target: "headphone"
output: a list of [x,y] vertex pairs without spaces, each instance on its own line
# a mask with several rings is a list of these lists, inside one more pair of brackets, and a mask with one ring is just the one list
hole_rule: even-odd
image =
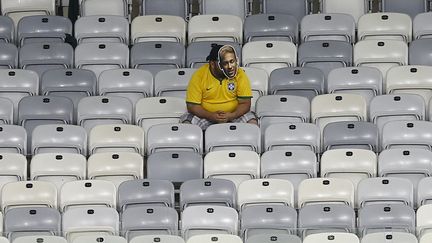
[[[218,58],[217,62],[217,65],[220,70],[224,75],[226,78],[230,79],[234,77],[237,75],[238,69],[238,59],[239,61],[235,48],[233,46],[229,45],[224,45],[220,48],[219,49],[217,57]],[[231,48],[233,50],[236,61],[236,65],[235,72],[233,76],[233,77],[230,77],[225,71],[222,67],[221,64],[221,50],[225,48]]]

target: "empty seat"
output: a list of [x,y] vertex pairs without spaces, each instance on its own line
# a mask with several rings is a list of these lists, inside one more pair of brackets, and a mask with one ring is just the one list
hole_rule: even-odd
[[13,120],[14,113],[14,109],[12,101],[6,98],[4,98],[0,97],[0,124],[3,125],[9,124],[13,124],[14,118]]
[[323,134],[323,150],[337,149],[341,148],[368,149],[378,153],[379,148],[378,137],[379,139],[378,128],[375,124],[369,122],[363,121],[343,121],[341,122],[337,122],[331,123],[324,127]]
[[356,189],[358,184],[362,179],[366,178],[375,177],[377,174],[377,157],[374,151],[369,150],[357,149],[353,149],[349,148],[347,149],[336,149],[325,151],[322,155],[320,163],[321,175],[322,177],[333,178],[342,178],[350,180],[353,184]]
[[188,68],[183,68],[181,69],[175,69],[163,70],[157,73],[154,79],[154,84],[155,96],[176,97],[186,99],[186,93],[187,87],[192,76],[196,69]]
[[244,123],[225,123],[223,124],[214,124],[208,127],[205,132],[205,151],[207,152],[221,150],[247,150],[254,151],[261,154],[261,135],[260,130],[258,126],[254,124]]
[[220,1],[216,2],[211,0],[203,0],[201,1],[200,2],[200,13],[204,15],[224,14],[233,15],[240,17],[242,19],[244,19],[247,14],[247,6],[246,1],[242,0],[237,0],[229,1],[231,0]]
[[155,206],[161,206],[174,207],[174,186],[170,181],[166,180],[158,180],[140,179],[138,180],[132,180],[126,181],[120,184],[118,188],[118,208],[120,212],[124,211],[127,207],[136,207],[142,205]]
[[127,19],[122,16],[108,16],[83,16],[78,18],[74,26],[75,28],[75,37],[78,43],[82,43],[93,42],[97,43],[102,42],[112,42],[123,43],[129,46],[129,23]]
[[15,37],[15,25],[13,21],[10,17],[6,16],[2,16],[1,18],[0,16],[0,42],[7,43],[12,43]]
[[131,48],[131,67],[150,71],[154,76],[158,72],[162,70],[170,69],[175,68],[180,68],[184,67],[185,63],[185,50],[184,46],[180,43],[174,42],[151,41],[147,42],[143,42],[137,43]]
[[107,42],[105,43],[83,43],[77,46],[75,50],[75,64],[77,68],[87,69],[93,71],[98,78],[100,73],[105,70],[121,68],[129,68],[129,50],[127,45],[122,43],[113,43]]
[[4,231],[8,233],[6,234],[10,241],[13,241],[18,238],[23,236],[34,235],[59,235],[61,228],[61,216],[57,209],[52,208],[34,207],[23,207],[19,208],[14,208],[7,211],[4,216]]
[[364,236],[370,233],[381,232],[400,232],[413,233],[415,228],[415,219],[416,221],[415,213],[412,207],[405,205],[398,205],[378,204],[376,205],[368,205],[360,209],[358,213],[358,224],[359,232],[360,236]]
[[268,76],[266,71],[262,69],[258,68],[246,67],[242,68],[249,80],[252,92],[251,105],[251,111],[254,111],[256,103],[259,97],[267,95],[268,91]]
[[383,243],[387,242],[402,243],[418,243],[416,236],[414,234],[403,232],[378,232],[376,233],[372,233],[368,234],[363,237],[361,242],[364,243]]
[[265,41],[275,41],[282,40],[289,41],[294,43],[298,43],[299,24],[296,18],[293,16],[285,14],[254,14],[247,17],[244,22],[244,36],[245,42],[256,41],[262,40]]
[[65,42],[66,38],[72,37],[72,22],[68,18],[61,16],[45,16],[41,15],[39,16],[27,16],[22,18],[19,22],[17,28],[17,33],[18,37],[17,41],[20,46],[30,43],[40,43],[61,42]]
[[188,1],[184,0],[179,1],[177,0],[140,0],[140,14],[143,15],[171,15],[178,16],[184,18],[188,17]]
[[39,241],[41,241],[45,243],[67,243],[66,239],[60,236],[40,235],[33,235],[31,236],[23,236],[18,238],[14,240],[14,243],[36,243]]
[[118,235],[119,227],[119,216],[117,212],[114,208],[102,207],[90,207],[84,208],[76,207],[68,210],[63,214],[62,219],[62,228],[63,236],[69,241],[67,242],[72,242],[76,238],[80,236],[92,235],[97,234],[102,236],[113,235]]
[[38,73],[39,77],[46,71],[51,69],[66,68],[73,68],[74,59],[74,51],[71,45],[67,43],[48,43],[45,42],[41,43],[31,43],[27,44],[20,48],[19,55],[19,67],[23,69],[27,69],[35,71]]
[[19,0],[1,0],[1,11],[2,15],[8,16],[12,18],[16,26],[20,19],[25,16],[34,15],[55,15],[56,11],[56,4],[55,0],[39,0],[35,1],[31,0],[27,0],[23,1]]
[[11,182],[4,185],[2,191],[1,195],[1,199],[2,211],[5,212],[12,208],[25,206],[30,207],[41,206],[53,208],[57,208],[57,190],[55,185],[49,182],[41,181],[34,181],[30,182],[24,181],[19,181],[17,182]]
[[408,47],[406,43],[402,41],[394,40],[364,40],[356,43],[354,47],[354,65],[358,66],[377,67],[381,72],[385,79],[387,71],[392,67],[397,66],[408,65]]
[[360,16],[364,15],[369,9],[368,8],[367,2],[364,0],[353,0],[345,1],[342,3],[336,0],[322,0],[321,6],[322,8],[322,12],[325,13],[342,13],[351,15],[355,20],[357,22]]
[[320,152],[320,131],[317,125],[309,123],[281,123],[279,124],[273,124],[268,127],[265,132],[264,139],[264,145],[265,151],[274,150],[294,150],[309,150],[317,154]]
[[406,14],[400,13],[369,13],[360,17],[358,24],[358,39],[361,40],[369,39],[380,40],[401,40],[408,43],[412,40],[412,21],[410,16]]
[[336,232],[334,233],[319,233],[306,236],[303,242],[304,243],[360,243],[359,239],[355,234],[351,233]]
[[123,212],[121,216],[122,228],[121,226],[122,235],[129,241],[134,238],[141,235],[178,235],[178,215],[175,209],[170,207],[158,206],[138,206],[136,207],[132,207],[126,208]]
[[0,43],[0,55],[1,53],[0,62],[0,69],[5,69],[18,68],[18,56],[19,56],[17,47],[14,45],[10,43]]
[[225,243],[239,243],[243,242],[241,238],[240,237],[236,235],[222,234],[205,234],[201,235],[197,235],[193,236],[185,242],[190,243],[212,243],[216,242]]
[[129,99],[134,106],[140,98],[151,97],[153,94],[153,76],[149,71],[137,69],[109,69],[111,70],[106,70],[101,73],[98,80],[98,89],[99,95],[104,96],[119,96],[124,97]]
[[259,235],[254,235],[249,237],[245,242],[248,243],[301,243],[301,239],[296,235],[282,234],[257,234]]
[[[187,42],[186,35],[186,23],[184,18],[178,16],[160,15],[151,15],[149,16],[139,16],[133,19],[131,26],[131,40],[133,44],[140,42],[155,41],[167,41],[178,42],[184,44]],[[171,7],[173,5],[165,5]]]
[[182,218],[181,225],[181,234],[184,239],[188,239],[192,236],[201,234],[218,233],[233,234],[233,235],[237,234],[238,228],[238,215],[236,210],[232,208],[223,206],[218,206],[193,206],[185,208],[182,213],[181,218]]
[[417,212],[416,213],[416,224],[417,228],[416,229],[416,233],[419,238],[421,238],[425,237],[430,234],[432,223],[431,225],[431,220],[429,216],[431,212],[431,208],[432,206],[428,204],[429,205],[424,205],[418,208]]
[[[133,239],[128,242],[133,243],[158,243],[156,242],[165,243],[185,243],[182,237],[178,236],[170,235],[141,235],[133,238]],[[202,242],[201,240],[200,243]]]
[[85,156],[87,155],[87,134],[84,128],[74,125],[61,125],[50,124],[46,125],[42,125],[38,126],[33,130],[32,137],[32,154],[34,155],[40,153],[74,153],[81,154]]
[[353,183],[347,179],[337,178],[309,178],[311,179],[306,179],[300,182],[298,189],[298,208],[304,207],[311,204],[335,203],[340,204],[345,204],[353,207],[354,203],[355,189]]
[[347,14],[337,13],[329,13],[325,14],[315,14],[307,15],[302,19],[300,28],[301,30],[301,41],[303,42],[315,40],[338,40],[345,41],[349,43],[355,43],[356,39],[355,33],[356,27],[356,22],[353,17]]
[[377,177],[375,178],[367,178],[360,181],[357,188],[357,206],[360,208],[364,207],[368,205],[381,204],[400,204],[407,205],[411,207],[413,206],[413,202],[414,192],[412,183],[407,179],[403,178],[391,177]]
[[199,205],[224,205],[230,207],[235,207],[237,198],[237,194],[235,184],[231,181],[225,179],[209,178],[207,179],[201,179],[189,180],[183,183],[180,188],[180,209],[183,210],[188,206]]
[[198,68],[203,65],[208,63],[208,59],[207,61],[206,58],[209,54],[214,45],[230,45],[234,48],[238,58],[238,63],[241,65],[242,49],[239,43],[232,42],[218,41],[217,42],[211,41],[201,41],[199,42],[193,42],[188,45],[186,52],[186,56],[187,58],[186,63],[186,67],[194,68]]
[[78,237],[74,239],[73,243],[96,243],[100,242],[115,243],[127,243],[127,241],[125,238],[118,236],[103,236],[96,234],[95,235],[83,236]]
[[167,151],[186,151],[193,152],[201,154],[203,153],[203,139],[204,141],[203,133],[201,129],[198,125],[188,124],[160,124],[152,126],[148,131],[147,136],[147,146],[146,150],[148,155],[156,152]]
[[422,178],[418,183],[417,190],[417,206],[419,207],[423,205],[430,204],[431,204],[432,200],[432,193],[431,188],[432,178],[430,177],[424,177],[426,178]]
[[298,49],[298,65],[302,67],[313,67],[318,68],[323,71],[326,78],[330,71],[336,68],[352,66],[353,61],[352,46],[350,43],[344,41],[324,40],[315,40],[313,41],[308,41],[301,44]]
[[240,234],[242,238],[246,240],[251,237],[256,235],[267,234],[279,235],[288,234],[295,234],[297,225],[297,213],[294,208],[281,205],[252,205],[242,210],[240,217]]
[[355,223],[356,219],[355,212],[353,208],[347,205],[335,204],[318,204],[314,205],[309,205],[305,206],[299,210],[298,219],[298,226],[299,232],[302,238],[319,233],[335,233],[340,232],[347,233],[351,233],[355,232]]
[[27,162],[25,156],[20,154],[4,153],[0,153],[0,191],[4,184],[11,182],[20,181],[26,180],[27,175]]
[[413,38],[415,39],[430,38],[432,34],[432,29],[428,24],[431,19],[432,15],[431,13],[427,12],[425,13],[420,13],[413,17]]
[[218,178],[227,179],[233,181],[236,185],[238,187],[240,183],[246,180],[257,178],[259,178],[260,162],[259,156],[256,152],[250,151],[233,151],[225,150],[223,151],[217,151],[209,152],[204,158],[204,178]]
[[278,68],[297,66],[297,48],[293,43],[284,41],[255,41],[253,42],[249,42],[244,45],[242,51],[242,62],[245,67],[254,67],[261,68],[267,71],[267,74],[270,75],[272,71]]
[[144,155],[144,131],[138,126],[126,124],[107,124],[103,125],[98,125],[93,128],[90,132],[89,137],[89,153],[92,154],[102,152],[134,152],[139,154]]
[[133,108],[131,102],[127,98],[121,97],[91,96],[93,97],[86,97],[80,100],[77,110],[77,124],[84,127],[89,134],[90,134],[91,129],[97,125],[108,124],[128,124],[132,123],[132,116]]
[[412,65],[425,65],[429,66],[432,65],[432,63],[429,58],[432,52],[431,46],[432,40],[428,38],[424,39],[419,39],[412,41],[412,42],[409,47],[409,64]]
[[18,153],[20,154],[27,155],[27,134],[26,130],[22,126],[12,125],[0,125],[0,152],[5,153]]
[[42,153],[33,156],[30,165],[30,176],[31,180],[40,181],[47,181],[52,183],[56,185],[59,191],[61,187],[65,182],[77,180],[82,180],[86,178],[87,165],[86,164],[86,157],[80,154],[72,153]]
[[407,149],[416,148],[431,150],[432,146],[430,139],[430,131],[432,123],[425,121],[393,121],[386,123],[382,131],[382,140],[381,144],[383,149],[396,148],[403,148]]
[[419,0],[411,1],[408,3],[402,0],[384,0],[380,3],[382,3],[382,11],[386,12],[390,12],[403,13],[407,14],[412,18],[413,18],[418,14],[428,11],[427,9],[428,9],[426,4],[430,2],[423,0]]
[[383,86],[382,74],[378,69],[370,67],[349,67],[345,68],[338,68],[334,69],[329,73],[327,81],[327,89],[328,93],[348,93],[359,94],[363,96],[368,104],[369,104],[372,98],[382,94]]
[[298,22],[300,22],[304,16],[308,14],[311,11],[309,3],[308,5],[304,0],[297,0],[286,2],[288,1],[282,0],[264,0],[263,3],[263,13],[272,14],[284,14],[291,15],[296,17]]
[[188,42],[209,41],[230,41],[239,43],[243,43],[243,21],[240,17],[232,15],[222,14],[212,14],[210,15],[198,15],[191,18],[188,24]]
[[317,68],[307,67],[289,67],[285,68],[280,68],[273,71],[270,76],[269,81],[269,94],[274,94],[302,96],[307,98],[311,100],[317,95],[324,93],[324,74],[321,70]]
[[239,211],[245,210],[245,208],[255,205],[280,205],[294,207],[294,188],[291,182],[287,180],[279,179],[267,179],[255,179],[243,181],[239,186],[237,192],[237,207]]
[[96,153],[90,156],[88,160],[87,167],[87,175],[88,179],[100,180],[104,180],[112,182],[117,188],[122,182],[129,180],[138,179],[143,178],[144,172],[144,163],[143,159],[141,155],[135,152],[104,152],[100,153]]
[[81,0],[80,3],[80,14],[81,16],[104,15],[115,15],[125,17],[127,17],[128,13],[128,2],[124,0],[88,0]]

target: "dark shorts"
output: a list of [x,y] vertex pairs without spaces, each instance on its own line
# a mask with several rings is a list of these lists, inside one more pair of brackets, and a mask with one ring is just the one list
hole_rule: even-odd
[[[180,117],[180,121],[181,123],[185,123],[185,122],[197,125],[203,130],[205,130],[211,125],[216,123],[206,120],[207,119],[197,117],[190,113],[185,113]],[[234,123],[246,123],[253,119],[257,119],[255,113],[251,111],[232,121]]]

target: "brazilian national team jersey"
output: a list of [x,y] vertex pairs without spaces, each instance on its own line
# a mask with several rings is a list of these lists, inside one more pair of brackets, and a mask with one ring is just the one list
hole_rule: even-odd
[[239,68],[236,76],[232,79],[228,79],[226,78],[220,81],[211,74],[209,64],[205,64],[194,73],[189,83],[187,90],[186,103],[199,104],[206,110],[210,112],[222,111],[229,112],[233,112],[237,107],[238,103],[238,99],[247,98],[252,98],[252,93],[249,79],[243,70]]

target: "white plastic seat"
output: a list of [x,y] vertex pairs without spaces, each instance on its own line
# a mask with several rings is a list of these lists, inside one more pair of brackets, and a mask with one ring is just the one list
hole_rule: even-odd
[[31,180],[40,181],[47,181],[52,183],[56,185],[56,186],[59,191],[61,187],[65,182],[77,180],[82,180],[86,178],[86,157],[80,154],[68,153],[41,153],[33,156],[30,165],[30,176]]
[[[22,236],[17,238],[12,242],[15,243],[38,243],[36,242],[41,241],[44,243],[67,243],[66,239],[60,236],[56,236],[40,235],[36,235],[32,236]],[[5,243],[8,243],[6,240]]]
[[81,16],[104,15],[113,15],[127,17],[128,15],[128,1],[124,0],[80,0],[80,14]]
[[132,43],[135,43],[149,41],[167,41],[178,42],[186,45],[186,23],[184,19],[178,16],[162,15],[148,15],[146,16],[139,16],[133,19],[131,26],[131,35]]
[[302,181],[299,186],[298,191],[298,204],[299,208],[309,204],[332,203],[340,203],[349,205],[353,207],[354,203],[355,190],[353,184],[348,179],[336,178],[310,178]]
[[417,148],[423,149],[432,150],[432,144],[430,139],[432,123],[427,121],[390,121],[384,125],[381,136],[381,146],[383,149],[404,148],[408,149]]
[[123,43],[127,45],[129,44],[129,23],[127,19],[121,16],[111,16],[104,15],[100,16],[82,16],[76,20],[74,28],[75,32],[75,37],[78,43],[97,42],[114,42]]
[[56,186],[52,183],[43,181],[33,181],[29,182],[25,181],[18,181],[5,184],[2,189],[1,198],[2,211],[5,212],[9,209],[13,207],[26,206],[41,206],[48,207],[57,208],[58,203]]
[[294,207],[294,189],[292,184],[290,181],[281,179],[253,179],[244,181],[239,185],[237,192],[237,207],[239,211],[240,211],[249,206],[258,204],[265,205],[274,205],[274,204]]
[[362,239],[361,243],[372,243],[382,242],[403,243],[418,243],[416,236],[413,234],[405,232],[379,232],[375,233],[370,233],[365,235]]
[[5,153],[17,153],[22,154],[26,156],[27,154],[27,133],[25,128],[21,126],[17,125],[0,125],[0,152]]
[[361,40],[369,39],[378,40],[401,40],[408,43],[412,40],[412,21],[410,16],[406,14],[400,13],[368,13],[360,17],[358,23],[358,39]]
[[1,11],[2,15],[9,16],[14,22],[16,26],[20,19],[25,16],[36,15],[55,15],[56,11],[56,4],[55,0],[36,0],[38,1],[30,0],[1,0]]
[[127,240],[124,238],[120,236],[103,236],[96,234],[95,235],[81,236],[74,239],[72,243],[97,243],[101,242],[112,243],[127,243]]
[[279,124],[273,124],[268,127],[265,132],[264,139],[264,145],[265,151],[276,150],[294,149],[297,150],[308,150],[312,151],[317,154],[321,151],[320,130],[316,124],[308,123],[281,123]]
[[62,212],[66,212],[72,208],[78,207],[82,208],[102,206],[112,208],[116,208],[116,188],[113,183],[108,181],[98,180],[82,180],[78,181],[72,181],[64,183],[60,191],[59,196],[59,207]]
[[173,69],[163,70],[157,73],[154,79],[154,84],[155,96],[168,97],[176,97],[186,99],[186,91],[190,80],[193,74],[195,73],[196,69],[190,68],[182,68],[180,69]]
[[203,0],[201,1],[200,2],[200,13],[204,15],[223,14],[235,15],[241,18],[243,20],[246,15],[248,10],[246,5],[247,5],[246,1],[242,0],[230,0],[226,1],[226,0],[217,2],[210,0]]
[[[419,243],[427,243],[431,241],[432,239],[432,233],[427,233],[423,235],[424,236],[419,237]],[[415,243],[417,242],[412,242]]]
[[[240,237],[235,235],[221,234],[202,234],[204,235],[199,235],[193,236],[186,241],[186,243],[241,243],[243,242]],[[176,243],[178,242],[174,242],[172,243]]]
[[375,177],[377,174],[377,157],[375,153],[370,150],[356,149],[331,149],[333,150],[328,150],[323,153],[320,161],[321,175],[322,177],[331,178],[342,178],[350,180],[356,189],[359,181],[365,178]]
[[356,39],[355,36],[356,22],[353,17],[347,14],[337,13],[315,14],[306,15],[302,20],[300,24],[301,34],[301,38],[302,42],[308,41],[319,40],[336,40],[345,41],[350,43],[354,43]]
[[351,0],[342,2],[335,0],[323,0],[322,3],[322,12],[325,13],[341,13],[348,14],[352,16],[353,16],[356,22],[358,21],[359,17],[366,13],[368,10],[365,0]]
[[112,182],[117,188],[123,181],[138,179],[142,179],[144,174],[144,163],[142,155],[132,152],[103,152],[94,154],[89,157],[87,165],[87,169],[88,179],[100,180],[104,180]]
[[218,178],[227,179],[233,181],[236,185],[238,187],[242,181],[252,179],[259,178],[260,164],[260,160],[259,156],[256,152],[250,151],[234,151],[225,150],[223,151],[215,151],[207,153],[204,159],[204,178]]
[[14,153],[0,153],[0,190],[6,183],[25,180],[27,175],[27,162],[25,156],[20,154]]
[[351,233],[348,233],[337,232],[333,233],[321,233],[313,234],[306,236],[304,240],[303,239],[303,243],[360,243],[359,239],[355,234]]
[[427,204],[429,205],[424,205],[418,208],[416,214],[416,227],[417,225],[416,232],[417,236],[421,239],[424,236],[429,235],[432,229],[432,221],[430,217],[430,215],[432,212],[432,204]]
[[[182,237],[178,236],[170,235],[140,235],[142,236],[137,236],[130,240],[129,243],[159,243],[157,242],[164,243],[185,243],[185,242]],[[199,242],[202,243],[201,239]]]
[[207,41],[230,41],[239,43],[243,43],[243,21],[240,17],[232,15],[224,15],[198,15],[191,18],[188,25],[188,42]]
[[269,76],[273,70],[279,68],[297,66],[297,49],[295,45],[290,42],[278,41],[255,41],[253,42],[249,42],[244,45],[242,51],[242,60],[243,66],[248,67],[252,67],[261,68],[265,70]]
[[259,98],[259,97],[267,95],[268,91],[268,75],[266,71],[259,68],[245,67],[241,68],[244,70],[249,79],[251,87],[252,93],[251,106],[251,110],[254,111],[255,109],[256,103]]
[[221,150],[247,150],[254,151],[261,154],[261,135],[259,127],[254,124],[244,123],[222,123],[220,124],[214,124],[208,127],[205,132],[205,151],[207,152]]

